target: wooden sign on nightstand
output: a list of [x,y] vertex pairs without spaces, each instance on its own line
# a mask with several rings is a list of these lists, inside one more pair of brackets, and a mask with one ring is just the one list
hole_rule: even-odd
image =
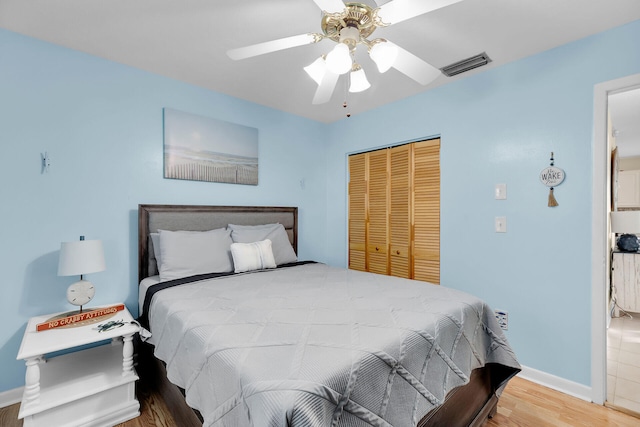
[[37,332],[61,327],[82,326],[104,320],[114,315],[116,312],[124,310],[124,304],[119,304],[113,306],[96,309],[68,316],[56,317],[50,319],[45,322],[37,324],[36,328]]

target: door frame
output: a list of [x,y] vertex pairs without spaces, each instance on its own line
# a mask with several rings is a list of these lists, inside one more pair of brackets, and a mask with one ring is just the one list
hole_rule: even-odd
[[591,328],[592,332],[591,367],[591,379],[592,401],[597,404],[603,404],[606,400],[607,361],[606,357],[607,345],[606,333],[607,321],[607,291],[610,286],[610,279],[608,264],[608,250],[609,210],[608,199],[610,195],[610,151],[608,145],[608,96],[640,87],[640,73],[629,76],[601,83],[594,86],[594,106],[592,158],[593,164],[592,187],[592,313]]

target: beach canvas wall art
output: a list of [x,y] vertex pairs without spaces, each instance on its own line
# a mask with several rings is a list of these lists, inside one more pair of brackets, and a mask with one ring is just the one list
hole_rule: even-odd
[[258,129],[176,110],[164,108],[164,178],[240,184],[258,185]]

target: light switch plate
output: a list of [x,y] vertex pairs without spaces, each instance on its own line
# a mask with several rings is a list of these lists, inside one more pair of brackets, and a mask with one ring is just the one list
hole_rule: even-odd
[[506,217],[502,216],[500,217],[495,217],[495,232],[500,233],[506,233],[507,231],[507,221]]
[[495,199],[499,200],[503,200],[507,199],[507,191],[506,184],[496,184],[495,189]]

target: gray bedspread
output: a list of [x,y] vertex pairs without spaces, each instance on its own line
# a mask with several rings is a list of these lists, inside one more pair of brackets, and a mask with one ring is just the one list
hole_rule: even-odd
[[422,282],[330,267],[322,264],[308,265],[237,275],[191,283],[163,290],[154,296],[149,311],[149,321],[156,357],[166,362],[169,380],[185,389],[187,403],[201,412],[205,426],[414,426],[429,411],[442,403],[448,391],[469,381],[471,371],[488,363],[497,363],[516,369],[520,367],[491,310],[483,301],[466,293]]

